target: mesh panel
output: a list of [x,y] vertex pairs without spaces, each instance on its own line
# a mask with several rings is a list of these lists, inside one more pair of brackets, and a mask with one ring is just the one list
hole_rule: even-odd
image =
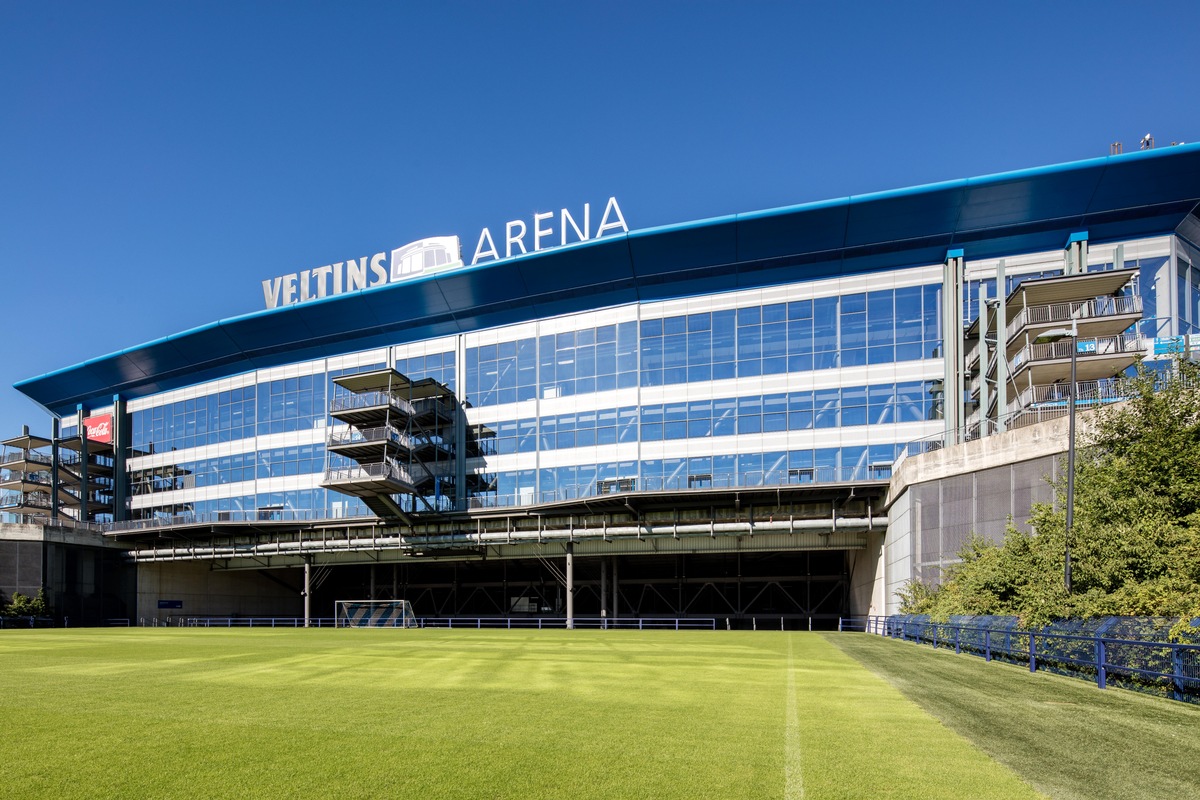
[[974,488],[972,475],[963,475],[944,479],[942,487],[943,506],[942,517],[942,542],[940,559],[954,559],[959,554],[970,537],[974,526]]
[[994,543],[1002,540],[1008,517],[1012,510],[1013,494],[1011,484],[1011,467],[1007,466],[985,470],[976,474],[976,518],[975,533]]
[[917,537],[917,550],[920,562],[925,563],[937,561],[941,552],[940,533],[940,506],[939,485],[937,482],[914,487],[914,502],[917,513],[913,515],[917,520],[914,530]]
[[1046,481],[1054,476],[1057,457],[1045,457],[1013,465],[1012,472],[1014,523],[1028,531],[1029,510],[1034,503],[1049,503],[1054,501],[1054,492],[1052,486]]

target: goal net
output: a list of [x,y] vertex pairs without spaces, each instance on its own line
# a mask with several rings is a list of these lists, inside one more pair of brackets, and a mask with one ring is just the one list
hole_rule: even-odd
[[335,603],[336,623],[338,627],[417,627],[417,621],[410,602],[406,600],[340,600]]

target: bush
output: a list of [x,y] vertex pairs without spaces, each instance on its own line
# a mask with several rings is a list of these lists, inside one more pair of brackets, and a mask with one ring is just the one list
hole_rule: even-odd
[[13,593],[11,601],[0,610],[0,614],[11,617],[48,617],[50,613],[45,599],[43,590],[39,590],[37,596],[32,598],[17,592]]

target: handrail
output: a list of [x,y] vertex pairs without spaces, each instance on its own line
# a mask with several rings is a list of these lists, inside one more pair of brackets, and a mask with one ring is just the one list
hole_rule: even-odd
[[[1077,381],[1075,395],[1077,404],[1082,405],[1120,401],[1129,396],[1122,391],[1119,381],[1111,379]],[[1024,408],[1037,404],[1054,403],[1069,403],[1071,394],[1069,383],[1062,383],[1034,385],[1023,390],[1013,407]]]
[[7,454],[0,455],[0,465],[10,463],[21,461],[27,461],[52,466],[52,456],[32,450],[18,450]]
[[337,483],[353,481],[364,478],[385,479],[391,479],[411,486],[414,482],[408,469],[394,462],[385,461],[381,462],[355,465],[350,467],[327,470],[324,477],[324,483]]
[[1141,313],[1143,309],[1142,297],[1135,295],[1121,297],[1103,296],[1087,300],[1028,307],[1021,310],[1006,327],[1005,336],[1007,341],[1011,340],[1019,330],[1030,325],[1042,325],[1062,322],[1081,321]]
[[392,426],[381,426],[372,428],[361,429],[353,428],[339,428],[331,429],[328,439],[328,446],[333,447],[345,445],[382,443],[389,441],[409,450],[415,449],[414,438]]
[[43,471],[35,472],[31,472],[15,470],[8,470],[9,477],[5,478],[0,478],[0,483],[18,481],[37,484],[47,486],[51,486],[52,482],[48,474]]
[[1070,358],[1073,346],[1079,357],[1087,358],[1099,355],[1107,355],[1139,352],[1143,347],[1140,337],[1135,334],[1127,337],[1123,335],[1102,337],[1073,339],[1068,337],[1054,342],[1033,343],[1021,349],[1009,362],[1009,375],[1015,374],[1027,362]]
[[5,492],[0,498],[0,509],[8,508],[29,507],[52,510],[52,503],[50,498],[45,496],[40,492]]
[[415,415],[413,405],[407,400],[390,393],[377,391],[354,394],[339,395],[332,398],[330,402],[330,413],[370,408],[381,406],[389,406],[397,409],[409,416]]

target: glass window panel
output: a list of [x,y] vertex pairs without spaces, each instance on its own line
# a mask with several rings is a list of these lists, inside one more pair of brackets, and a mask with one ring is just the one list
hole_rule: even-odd
[[687,330],[687,319],[683,316],[674,316],[663,319],[663,335],[666,336],[684,334]]
[[841,296],[841,314],[846,315],[865,313],[866,309],[866,297],[865,293],[853,293]]
[[739,327],[748,326],[756,326],[761,324],[761,307],[757,306],[742,308],[737,309],[737,324]]

